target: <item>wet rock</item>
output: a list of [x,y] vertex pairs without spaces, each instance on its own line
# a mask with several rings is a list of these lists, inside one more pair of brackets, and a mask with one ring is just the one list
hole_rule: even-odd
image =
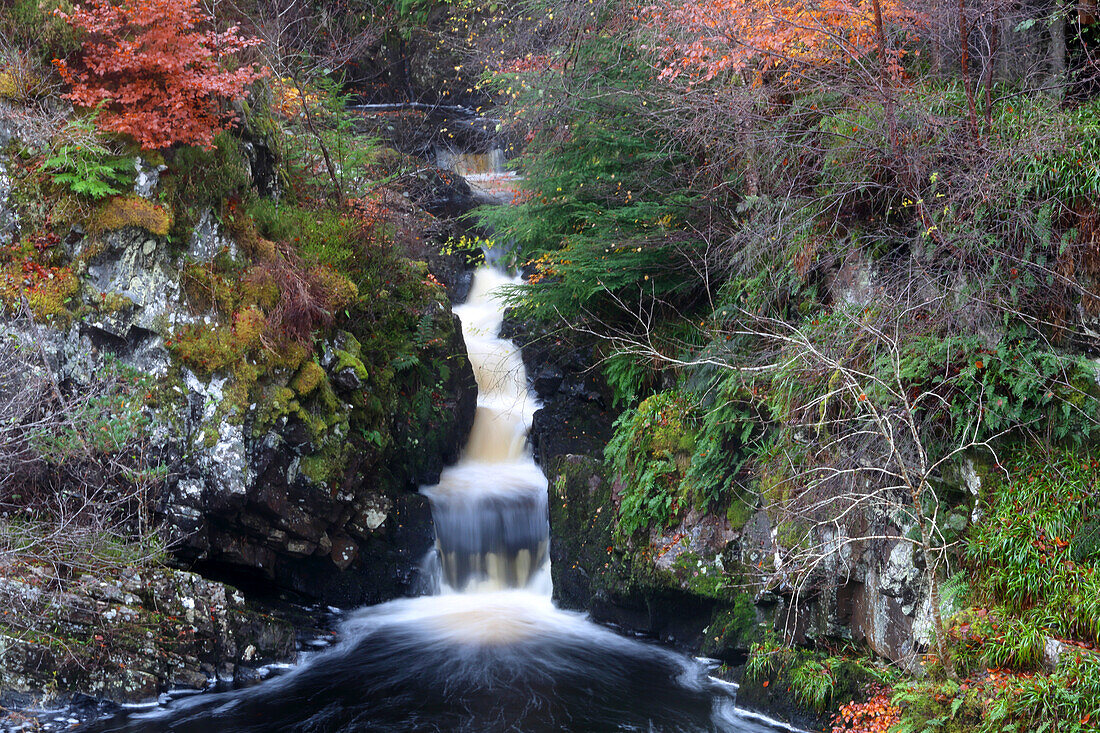
[[57,687],[116,702],[137,702],[152,699],[169,688],[204,689],[211,683],[209,671],[219,668],[230,670],[246,660],[252,666],[292,660],[295,654],[296,636],[290,625],[252,609],[237,590],[184,571],[165,569],[129,569],[114,577],[83,577],[60,592],[41,584],[34,574],[8,568],[0,578],[0,600],[6,609],[22,611],[16,622],[0,621],[0,691],[40,696]]
[[534,414],[529,437],[538,461],[544,468],[563,455],[602,455],[603,448],[611,436],[616,413],[611,409],[612,399],[610,390],[594,366],[598,360],[589,348],[572,346],[542,329],[518,320],[506,312],[500,336],[514,340],[521,348],[521,354],[532,386],[544,406]]
[[[408,490],[436,481],[445,464],[456,460],[474,419],[477,390],[457,319],[438,303],[433,305],[438,322],[447,325],[446,336],[423,359],[448,365],[446,377],[433,387],[438,406],[430,422],[402,421],[395,430],[394,446],[383,462],[384,473],[359,475],[354,454],[345,470],[335,474],[327,467],[325,454],[301,420],[288,418],[278,421],[268,433],[257,433],[222,409],[231,382],[224,375],[202,379],[185,371],[188,405],[184,419],[190,457],[185,473],[167,493],[161,514],[178,530],[180,556],[227,572],[259,575],[279,586],[338,606],[378,602],[415,591],[420,561],[432,544],[431,516],[421,498]],[[366,367],[358,360],[359,344],[349,333],[339,332],[320,350],[317,369],[337,394],[351,395],[366,382]]]
[[445,253],[433,248],[427,255],[427,261],[430,272],[447,288],[448,296],[453,304],[463,303],[467,299],[476,268],[484,261],[484,252],[480,249]]
[[153,165],[139,156],[135,160],[135,181],[133,190],[136,195],[148,199],[152,198],[155,189],[159,182],[160,174],[168,168],[163,164]]
[[251,135],[247,131],[244,145],[244,150],[247,157],[248,169],[253,186],[261,196],[277,198],[279,191],[278,166],[277,156],[265,139]]
[[468,183],[459,175],[442,169],[428,168],[417,173],[408,189],[410,198],[415,204],[434,216],[442,218],[457,218],[476,208],[479,203]]

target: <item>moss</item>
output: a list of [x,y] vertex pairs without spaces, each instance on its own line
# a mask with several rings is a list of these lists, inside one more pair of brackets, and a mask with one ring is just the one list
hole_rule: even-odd
[[694,595],[716,599],[727,599],[732,594],[729,583],[729,579],[719,563],[702,559],[695,552],[684,552],[677,557],[673,565],[672,574],[680,586]]
[[0,72],[0,99],[21,100],[23,97],[22,92],[16,78],[15,74],[11,72]]
[[233,313],[238,303],[237,291],[224,274],[217,272],[210,263],[192,263],[184,266],[181,275],[181,282],[190,307],[197,312],[216,310],[222,313]]
[[808,523],[790,520],[779,521],[776,527],[776,542],[782,547],[789,549],[807,548],[810,538],[808,534],[810,527]]
[[133,227],[143,229],[157,236],[167,236],[172,224],[172,215],[162,207],[138,196],[117,196],[109,199],[103,203],[94,211],[87,224],[87,231],[92,235]]
[[205,375],[227,371],[245,357],[247,350],[245,343],[238,337],[232,327],[217,324],[212,326],[198,325],[190,325],[179,331],[175,337],[166,341],[166,345],[177,359],[200,375]]
[[[79,292],[80,284],[72,268],[63,264],[58,248],[50,245],[52,235],[32,235],[8,247],[0,247],[0,306],[15,311],[21,310],[24,298],[36,319],[67,325],[72,319],[71,303]],[[54,245],[58,240],[53,236]]]
[[271,385],[265,388],[257,400],[257,411],[254,423],[254,433],[259,435],[274,427],[280,418],[290,413],[292,403],[297,405],[294,391],[288,387],[277,385]]
[[281,293],[279,285],[272,273],[264,268],[254,267],[249,269],[237,287],[240,304],[258,306],[266,310],[270,310],[276,307],[280,299]]
[[307,396],[314,392],[322,382],[327,381],[327,376],[323,368],[314,361],[306,361],[289,385],[300,396]]
[[134,307],[133,301],[128,297],[119,293],[113,292],[104,295],[95,306],[98,311],[105,314],[117,313],[129,310]]
[[730,606],[717,608],[710,624],[704,632],[704,638],[700,650],[704,655],[723,657],[736,650],[745,650],[762,637],[762,626],[758,620],[755,607],[749,594],[745,593],[738,593]]
[[755,513],[757,508],[756,496],[752,496],[747,498],[737,494],[731,501],[727,509],[726,514],[727,520],[734,531],[739,530],[745,526]]
[[299,466],[300,473],[312,482],[331,486],[341,479],[346,468],[351,450],[350,445],[345,442],[332,440],[328,442],[320,451],[302,457]]
[[71,313],[68,307],[69,303],[79,290],[79,282],[71,270],[67,268],[60,268],[54,278],[39,282],[26,291],[27,298],[31,311],[38,319],[66,324],[71,320]]
[[352,370],[357,377],[363,381],[367,381],[370,375],[366,367],[358,355],[360,350],[359,343],[354,337],[348,336],[347,350],[335,350],[336,361],[332,371],[337,374],[348,369]]
[[764,501],[764,507],[772,521],[777,520],[776,509],[785,505],[791,499],[791,480],[786,474],[766,470],[760,477],[757,488],[758,493]]
[[[224,131],[215,136],[213,148],[209,150],[199,147],[185,147],[177,149],[166,162],[168,169],[162,178],[162,187],[174,213],[175,224],[172,230],[173,237],[181,241],[186,241],[203,210],[223,211],[230,202],[249,195],[252,183],[241,141],[229,132]],[[232,214],[232,211],[224,211],[223,219]],[[235,202],[230,208],[236,210]]]

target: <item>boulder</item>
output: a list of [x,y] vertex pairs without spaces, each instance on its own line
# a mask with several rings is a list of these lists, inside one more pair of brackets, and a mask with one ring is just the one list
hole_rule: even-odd
[[252,608],[237,589],[187,572],[162,568],[132,568],[113,573],[79,577],[56,590],[42,568],[6,567],[0,575],[0,604],[19,618],[0,620],[0,691],[40,696],[55,688],[121,703],[145,702],[170,689],[204,690],[219,682],[231,685],[239,675],[248,678],[265,665],[292,661],[296,653],[296,635],[292,625]]

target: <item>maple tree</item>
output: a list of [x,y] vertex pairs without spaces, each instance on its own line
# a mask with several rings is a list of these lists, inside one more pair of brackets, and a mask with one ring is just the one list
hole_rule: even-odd
[[[751,68],[758,74],[774,68],[853,61],[874,52],[882,43],[882,23],[910,23],[918,19],[901,0],[691,0],[685,3],[664,0],[644,10],[648,24],[657,31],[657,46],[663,65],[661,77],[669,80],[683,75],[708,81],[723,73],[737,73]],[[891,60],[896,63],[896,51]]]
[[81,107],[103,109],[96,122],[102,130],[129,135],[145,149],[163,149],[179,143],[212,147],[214,135],[236,119],[222,102],[243,96],[248,85],[267,72],[249,64],[229,70],[224,63],[232,54],[261,42],[257,39],[240,36],[236,25],[221,32],[205,28],[214,20],[199,5],[199,0],[126,0],[118,5],[108,0],[91,0],[69,13],[57,12],[70,24],[86,33],[78,65],[71,66],[66,60],[53,60],[65,80],[73,88],[65,97]]

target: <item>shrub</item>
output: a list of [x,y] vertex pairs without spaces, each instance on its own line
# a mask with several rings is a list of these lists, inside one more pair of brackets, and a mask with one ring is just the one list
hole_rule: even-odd
[[619,511],[619,530],[628,535],[644,527],[665,525],[679,510],[681,483],[693,452],[697,419],[692,407],[684,396],[678,393],[659,393],[642,401],[637,409],[624,412],[615,425],[615,434],[605,449],[605,456],[624,483]]
[[61,60],[54,60],[66,82],[72,85],[72,91],[65,96],[80,107],[104,108],[98,123],[102,129],[131,136],[145,149],[165,148],[178,143],[211,146],[215,135],[235,118],[220,103],[243,96],[246,86],[264,74],[249,65],[227,71],[218,61],[260,42],[256,39],[243,38],[234,26],[222,33],[198,28],[213,21],[197,0],[153,0],[149,2],[113,4],[110,0],[91,0],[69,13],[58,11],[59,15],[86,34],[77,66]]
[[1094,644],[1100,642],[1100,577],[1094,555],[1073,557],[1078,536],[1087,544],[1091,519],[1098,509],[1094,487],[1100,479],[1100,461],[1087,451],[1059,451],[1047,456],[1035,445],[1006,460],[1007,477],[994,477],[986,498],[987,519],[980,524],[970,538],[967,557],[977,571],[976,585],[987,601],[1002,607],[1007,615],[1021,620],[1004,623],[987,638],[986,653],[999,662],[1026,668],[1036,668],[1044,635],[1083,639]]

